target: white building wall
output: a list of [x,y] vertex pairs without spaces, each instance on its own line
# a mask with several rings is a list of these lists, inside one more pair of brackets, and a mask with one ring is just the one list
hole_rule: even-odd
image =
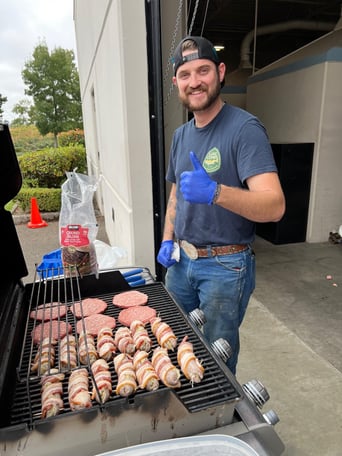
[[281,143],[316,142],[319,134],[320,110],[322,94],[321,91],[321,83],[324,72],[324,68],[320,65],[301,70],[294,73],[288,73],[272,78],[249,84],[247,88],[247,110],[257,115],[266,127],[272,143]]
[[340,82],[342,75],[342,62],[325,62],[295,71],[287,72],[270,78],[266,78],[248,85],[247,98],[247,109],[259,117],[266,127],[271,143],[314,143],[314,154],[311,184],[311,188],[306,241],[311,242],[323,242],[328,240],[329,232],[338,228],[342,221],[342,187],[340,183],[340,171],[342,167],[342,130],[339,125],[342,113],[342,87]]
[[320,113],[320,123],[321,127],[318,142],[315,171],[315,184],[314,189],[312,214],[308,228],[308,240],[312,242],[326,240],[329,232],[337,229],[342,223],[342,188],[341,181],[342,159],[342,130],[341,126],[342,110],[342,62],[331,62],[325,65],[324,84],[324,90]]
[[106,229],[110,244],[124,248],[127,252],[127,256],[119,264],[147,266],[154,274],[154,244],[151,163],[149,120],[148,77],[144,0],[112,0],[97,2],[90,0],[75,0],[75,24],[78,60],[79,64],[83,114],[89,171],[101,177],[97,199],[105,218]]

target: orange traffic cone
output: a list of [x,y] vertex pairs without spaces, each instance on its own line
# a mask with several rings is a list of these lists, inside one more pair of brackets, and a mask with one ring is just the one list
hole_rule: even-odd
[[31,197],[31,215],[30,222],[26,225],[30,228],[39,228],[48,226],[47,222],[44,221],[41,216],[39,211],[38,204],[36,198]]

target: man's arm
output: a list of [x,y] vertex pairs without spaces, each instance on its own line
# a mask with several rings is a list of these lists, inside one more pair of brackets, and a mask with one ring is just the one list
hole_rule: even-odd
[[244,189],[221,185],[221,189],[219,194],[214,203],[245,218],[255,222],[276,222],[280,220],[284,214],[285,210],[285,199],[279,179],[278,174],[274,172],[270,172],[253,176],[246,181],[248,189]]
[[177,260],[173,257],[174,245],[174,227],[176,212],[176,185],[172,184],[169,197],[165,218],[163,239],[157,257],[157,261],[161,264],[166,268],[173,266]]
[[176,184],[173,183],[171,187],[166,212],[164,226],[163,242],[165,240],[173,240],[174,236],[174,226],[176,214],[176,205],[177,201],[176,194]]

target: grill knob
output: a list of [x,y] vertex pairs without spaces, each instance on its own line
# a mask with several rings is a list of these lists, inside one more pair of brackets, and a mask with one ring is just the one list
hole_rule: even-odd
[[279,422],[279,418],[277,414],[274,410],[270,409],[272,410],[270,410],[264,414],[263,413],[263,417],[267,423],[273,426],[275,425]]
[[268,401],[270,397],[266,389],[263,384],[259,381],[254,379],[242,385],[243,388],[245,392],[249,398],[251,400],[260,408],[262,408],[264,404]]
[[222,338],[219,338],[211,344],[211,346],[214,352],[225,362],[230,358],[233,352],[229,342]]
[[203,326],[206,321],[206,319],[203,311],[198,308],[190,312],[188,315],[191,321],[198,327],[199,327]]

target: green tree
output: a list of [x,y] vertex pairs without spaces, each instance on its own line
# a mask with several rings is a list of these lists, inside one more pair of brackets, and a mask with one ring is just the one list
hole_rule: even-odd
[[82,119],[79,79],[78,72],[74,60],[75,58],[73,50],[66,50],[60,47],[56,48],[50,53],[48,48],[45,42],[41,42],[35,48],[32,55],[32,59],[26,62],[22,73],[23,81],[28,88],[25,91],[26,95],[32,96],[34,105],[34,110],[30,113],[31,119],[35,124],[42,135],[49,133],[53,133],[55,140],[55,147],[58,147],[58,133],[77,128],[83,128]]
[[12,128],[14,126],[29,125],[32,123],[31,118],[33,117],[34,113],[34,109],[30,100],[28,99],[22,99],[13,107],[12,112],[17,116],[11,123]]
[[1,118],[4,112],[2,108],[2,105],[7,102],[7,98],[6,96],[2,96],[1,92],[0,95],[0,116]]

